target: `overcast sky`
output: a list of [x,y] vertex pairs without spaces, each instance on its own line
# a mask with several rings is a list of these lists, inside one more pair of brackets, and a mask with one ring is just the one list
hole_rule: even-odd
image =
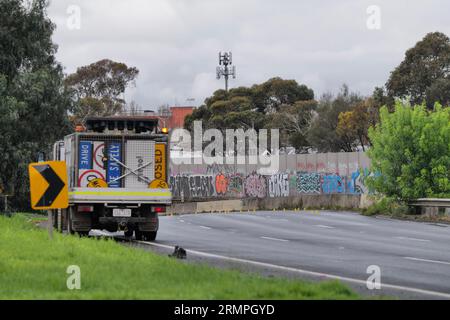
[[[106,58],[137,67],[140,71],[135,87],[126,91],[127,102],[134,101],[144,109],[156,109],[160,104],[181,105],[199,105],[216,90],[224,86],[223,80],[216,80],[215,73],[219,51],[232,51],[234,64],[237,70],[237,79],[231,81],[230,87],[247,86],[262,82],[274,76],[296,80],[314,89],[317,98],[325,92],[337,92],[345,81],[351,90],[370,95],[374,87],[385,84],[391,70],[401,62],[407,49],[411,47],[428,32],[440,31],[450,35],[450,1],[446,0],[385,0],[327,0],[302,1],[297,0],[87,0],[52,0],[48,12],[57,27],[53,40],[60,46],[56,57],[64,65],[66,73],[74,72],[76,68]],[[377,12],[372,9],[373,4],[380,9],[379,29],[377,29]],[[77,23],[77,7],[80,11],[79,30]],[[194,103],[186,101],[195,97]]]

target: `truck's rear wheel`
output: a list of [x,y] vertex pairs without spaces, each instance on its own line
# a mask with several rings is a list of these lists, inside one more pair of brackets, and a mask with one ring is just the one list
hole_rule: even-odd
[[87,237],[89,235],[89,231],[77,231],[77,232],[80,238],[81,237]]
[[147,241],[153,241],[155,240],[157,235],[157,231],[152,231],[154,232],[143,232],[143,239]]
[[128,230],[124,232],[125,237],[132,237],[133,235],[134,230],[132,229],[128,229]]

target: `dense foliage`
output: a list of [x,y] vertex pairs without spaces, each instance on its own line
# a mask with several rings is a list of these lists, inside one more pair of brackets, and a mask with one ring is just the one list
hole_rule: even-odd
[[379,192],[402,200],[406,200],[424,197],[450,197],[450,108],[444,108],[437,104],[434,111],[427,111],[425,106],[410,106],[397,102],[394,112],[390,113],[386,107],[382,108],[380,114],[380,123],[374,128],[369,129],[369,136],[373,145],[368,154],[372,161],[372,171],[378,173],[370,179],[370,184]]
[[[314,91],[304,85],[300,85],[294,80],[286,80],[279,78],[272,78],[265,82],[251,87],[240,87],[231,89],[227,92],[223,90],[218,90],[210,97],[205,100],[205,104],[194,110],[193,114],[185,119],[185,128],[192,129],[194,120],[202,120],[204,128],[233,129],[241,128],[246,130],[251,128],[257,130],[264,128],[281,128],[285,138],[283,145],[293,144],[300,149],[306,143],[302,137],[309,125],[312,110],[315,109]],[[291,136],[286,135],[288,133],[295,139],[289,140]],[[283,121],[289,118],[289,122]]]
[[2,157],[0,164],[0,188],[4,194],[13,195],[12,199],[16,207],[23,207],[28,205],[28,187],[27,164],[36,160],[36,154],[40,151],[49,152],[54,141],[60,138],[70,129],[67,114],[72,104],[72,99],[64,89],[62,68],[55,60],[56,47],[52,42],[51,37],[55,27],[46,15],[47,0],[28,1],[18,0],[1,0],[0,5],[0,153]]
[[432,109],[435,102],[439,102],[444,105],[448,105],[450,101],[450,62],[450,40],[447,35],[438,32],[428,34],[412,48],[406,51],[405,58],[397,68],[392,73],[386,85],[389,95],[393,97],[410,99],[412,104],[421,104],[426,101],[428,108]]
[[127,66],[126,64],[117,62],[108,59],[104,59],[86,66],[79,67],[75,73],[69,75],[65,80],[65,84],[74,94],[76,104],[72,114],[71,119],[74,124],[83,123],[86,116],[102,116],[113,115],[124,110],[125,102],[122,96],[128,86],[134,82],[139,72],[137,68]]

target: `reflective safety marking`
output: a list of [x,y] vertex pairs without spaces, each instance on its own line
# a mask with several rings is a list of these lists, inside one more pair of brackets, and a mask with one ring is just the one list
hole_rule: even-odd
[[76,191],[72,192],[69,192],[69,195],[85,195],[106,196],[171,196],[171,192],[157,192],[153,191],[149,192],[129,192],[113,191],[109,192],[99,191]]

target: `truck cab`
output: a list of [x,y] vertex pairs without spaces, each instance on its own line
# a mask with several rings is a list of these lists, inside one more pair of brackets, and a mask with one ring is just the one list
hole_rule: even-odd
[[66,136],[63,141],[55,143],[53,153],[54,160],[65,161],[67,166],[69,197],[69,208],[54,211],[55,225],[71,233],[86,235],[93,229],[103,229],[111,232],[124,231],[126,237],[130,237],[134,234],[137,240],[155,240],[159,226],[158,214],[164,213],[172,200],[171,192],[168,185],[168,175],[169,147],[167,130],[162,131],[158,130],[158,120],[147,116],[114,116],[110,117],[93,117],[86,119],[84,130]]

